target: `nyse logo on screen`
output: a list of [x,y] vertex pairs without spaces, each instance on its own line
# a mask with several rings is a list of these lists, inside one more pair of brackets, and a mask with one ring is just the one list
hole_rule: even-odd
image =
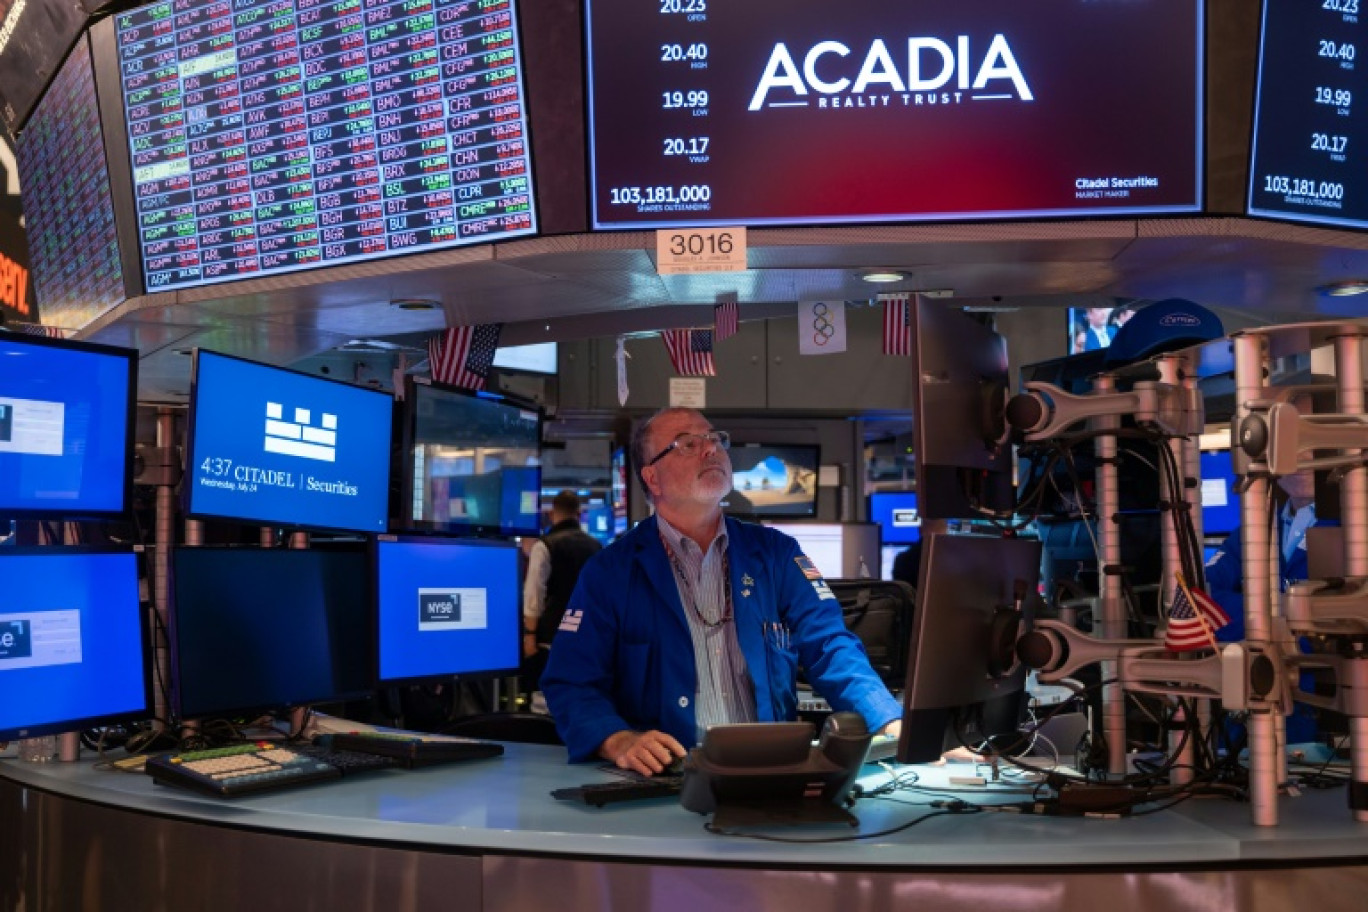
[[419,589],[419,621],[420,627],[427,625],[459,624],[461,620],[461,594],[455,591],[443,590]]
[[931,104],[957,104],[967,99],[1034,101],[1033,94],[1004,34],[995,34],[975,68],[977,57],[969,36],[960,35],[951,43],[935,37],[909,37],[906,41],[906,56],[897,62],[884,39],[875,38],[861,58],[845,44],[834,40],[819,41],[801,55],[801,66],[785,43],[776,43],[753,94],[748,110],[757,111],[767,107],[863,108],[868,107],[913,107]]
[[29,658],[32,654],[32,643],[30,621],[15,620],[0,624],[0,662],[9,659]]
[[919,527],[921,522],[918,510],[914,508],[910,509],[894,509],[892,512],[892,525],[897,528],[912,527]]
[[266,406],[264,449],[269,452],[320,461],[335,462],[338,421],[337,415],[325,412],[320,414],[318,425],[313,425],[311,409],[295,408],[292,413],[293,420],[286,420],[284,406],[280,403],[267,401]]

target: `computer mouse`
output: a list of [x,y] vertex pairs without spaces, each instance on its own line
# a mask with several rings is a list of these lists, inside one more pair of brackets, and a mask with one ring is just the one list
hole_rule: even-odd
[[677,776],[682,774],[684,769],[686,758],[685,756],[676,756],[662,771],[659,775]]

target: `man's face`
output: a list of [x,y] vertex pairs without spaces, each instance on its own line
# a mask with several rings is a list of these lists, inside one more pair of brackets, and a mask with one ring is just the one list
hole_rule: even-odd
[[[694,455],[677,446],[657,462],[643,471],[643,477],[657,505],[700,504],[715,506],[732,490],[732,468],[727,451],[714,444],[705,444]],[[649,457],[654,457],[683,434],[704,434],[712,430],[710,423],[697,412],[670,412],[654,420],[649,433]]]
[[1111,312],[1111,308],[1087,308],[1086,315],[1089,323],[1091,327],[1099,329],[1105,327]]

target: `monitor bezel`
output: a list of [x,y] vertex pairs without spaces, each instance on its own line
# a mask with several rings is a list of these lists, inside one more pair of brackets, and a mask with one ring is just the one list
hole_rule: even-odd
[[136,350],[88,342],[15,333],[5,333],[0,335],[4,341],[37,347],[81,352],[89,354],[123,359],[128,366],[124,425],[125,442],[122,476],[118,484],[123,506],[116,510],[8,508],[0,504],[0,519],[74,519],[115,520],[126,519],[131,513],[133,489],[133,456],[135,444],[139,354]]
[[[390,400],[391,424],[393,419],[393,399],[384,391],[223,353],[212,349],[197,347],[192,352],[191,380],[187,408],[185,447],[185,462],[186,470],[181,494],[182,508],[186,518],[215,520],[244,525],[297,530],[310,530],[357,533],[368,535],[378,534],[375,529],[323,525],[282,519],[266,519],[192,509],[195,486],[192,481],[197,460],[196,447],[196,434],[199,418],[200,370],[201,356],[205,354],[315,381],[344,387]],[[384,473],[376,477],[377,484],[387,492],[392,465],[387,465]],[[384,511],[385,529],[388,529],[390,509],[387,502]],[[392,462],[391,447],[385,447],[386,458]],[[388,430],[387,426],[379,429],[382,434]]]
[[399,677],[384,677],[382,666],[382,587],[380,553],[382,545],[390,544],[447,547],[501,548],[514,551],[520,547],[517,542],[503,539],[415,534],[402,533],[375,536],[370,543],[371,579],[372,590],[371,607],[371,621],[374,643],[372,676],[380,688],[446,682],[456,679],[467,681],[491,680],[516,675],[520,671],[522,618],[521,582],[517,579],[513,581],[517,603],[514,621],[515,662],[512,666],[471,672],[449,672]]
[[426,388],[442,395],[451,395],[473,400],[482,399],[522,411],[534,412],[537,417],[538,478],[535,488],[540,498],[543,478],[542,453],[546,413],[540,404],[511,395],[471,390],[410,375],[405,378],[404,396],[395,412],[396,430],[392,437],[392,444],[398,450],[391,458],[391,473],[394,477],[389,508],[389,530],[400,535],[496,538],[536,537],[542,534],[540,511],[531,521],[533,525],[511,529],[485,523],[442,523],[413,519],[407,514],[413,500],[416,480],[413,476],[413,453],[416,445],[418,388]]
[[[134,710],[90,716],[40,724],[23,728],[0,729],[0,742],[9,741],[115,725],[149,719],[155,715],[155,698],[152,676],[154,656],[149,610],[139,592],[136,597],[141,655],[139,664],[142,683],[142,707]],[[143,574],[141,549],[131,549],[83,546],[18,546],[0,549],[0,566],[6,557],[57,557],[113,555],[130,555],[134,560],[135,588],[139,587]]]

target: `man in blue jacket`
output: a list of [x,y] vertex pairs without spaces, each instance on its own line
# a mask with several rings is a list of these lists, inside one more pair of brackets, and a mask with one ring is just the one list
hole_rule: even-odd
[[798,667],[834,709],[860,712],[871,730],[897,735],[902,709],[872,669],[860,642],[844,625],[837,599],[795,540],[772,529],[725,517],[720,504],[733,487],[727,437],[695,410],[672,408],[659,412],[635,431],[631,453],[656,514],[593,558],[584,568],[560,627],[542,683],[550,711],[574,762],[599,757],[646,775],[659,773],[699,741],[709,724],[796,719],[796,674]]

